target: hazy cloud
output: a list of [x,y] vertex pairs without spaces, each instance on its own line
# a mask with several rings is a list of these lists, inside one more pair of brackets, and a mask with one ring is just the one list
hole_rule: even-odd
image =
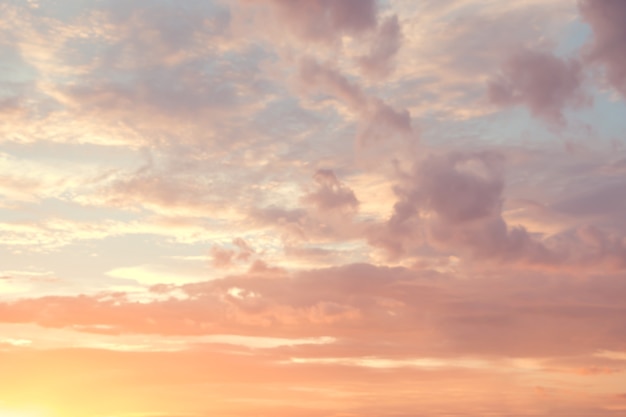
[[581,0],[578,4],[583,18],[590,25],[593,32],[593,37],[586,56],[589,61],[604,65],[608,82],[625,97],[626,95],[626,55],[622,46],[626,41],[626,29],[623,24],[626,19],[626,5],[621,0]]
[[500,106],[525,105],[534,116],[554,125],[565,125],[565,120],[563,112],[568,107],[579,107],[590,103],[590,99],[583,90],[584,73],[581,64],[575,59],[564,60],[546,52],[527,50],[521,50],[510,57],[502,67],[502,73],[488,84],[488,97],[492,103]]

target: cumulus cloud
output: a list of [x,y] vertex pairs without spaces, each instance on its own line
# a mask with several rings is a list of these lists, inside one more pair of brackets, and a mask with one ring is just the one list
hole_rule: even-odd
[[[510,165],[504,154],[496,151],[457,151],[431,155],[418,162],[410,171],[400,171],[394,189],[397,199],[388,220],[368,226],[368,242],[375,247],[384,249],[391,259],[398,260],[421,256],[452,255],[481,264],[493,262],[524,267],[588,271],[620,271],[626,267],[626,241],[621,220],[618,215],[621,199],[616,191],[624,188],[620,181],[605,189],[570,186],[573,194],[565,198],[554,197],[554,203],[547,205],[507,204],[505,165]],[[513,213],[530,210],[525,216],[516,217]],[[561,222],[560,226],[552,229],[552,222]],[[581,168],[567,167],[570,173]],[[547,226],[535,227],[544,220]]]
[[432,213],[436,217],[430,223],[429,232],[433,242],[444,247],[457,245],[468,250],[473,254],[483,257],[510,260],[522,259],[532,262],[555,262],[555,256],[539,241],[531,236],[523,226],[509,227],[502,217],[502,195],[504,187],[503,157],[496,153],[485,152],[481,153],[453,153],[440,158],[429,159],[420,168],[420,187],[418,191],[423,210]]
[[393,214],[384,225],[374,228],[369,241],[384,248],[394,257],[402,256],[408,249],[428,243],[443,251],[466,252],[482,258],[506,260],[524,260],[541,263],[554,261],[549,249],[529,234],[522,226],[509,227],[502,217],[502,194],[504,187],[504,162],[501,154],[491,152],[454,152],[443,155],[432,156],[416,166],[394,189],[399,199],[394,206]]
[[581,64],[575,59],[563,59],[545,52],[523,49],[510,56],[501,69],[501,74],[488,83],[488,97],[491,103],[501,106],[525,105],[534,116],[554,125],[562,125],[566,123],[563,112],[568,107],[576,108],[589,104],[590,99],[583,90],[584,73]]
[[619,0],[582,0],[578,2],[582,18],[589,23],[593,32],[593,38],[587,53],[586,58],[591,62],[600,64],[605,67],[608,82],[625,97],[626,95],[626,54],[623,46],[626,42],[626,28],[624,24],[626,20],[626,4]]
[[446,223],[457,224],[479,219],[498,213],[501,207],[501,195],[504,187],[503,170],[503,157],[495,153],[483,152],[485,153],[451,153],[441,157],[434,157],[426,160],[420,168],[420,193],[422,194],[424,207],[434,212]]
[[429,159],[419,169],[417,190],[407,190],[409,198],[416,196],[418,205],[423,214],[430,218],[428,230],[432,243],[443,248],[458,246],[482,257],[512,260],[524,258],[534,262],[545,262],[551,260],[549,250],[530,236],[523,226],[510,228],[501,217],[504,181],[503,158],[497,153],[483,152],[481,153],[455,153]]

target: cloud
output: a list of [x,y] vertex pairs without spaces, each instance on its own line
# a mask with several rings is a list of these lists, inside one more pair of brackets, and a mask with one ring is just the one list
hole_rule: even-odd
[[18,114],[22,113],[23,109],[23,101],[22,97],[11,96],[13,97],[0,98],[0,114],[4,117],[9,117]]
[[420,167],[420,192],[423,197],[424,208],[431,210],[439,216],[444,223],[458,224],[487,217],[499,212],[501,208],[501,195],[504,187],[503,168],[503,157],[495,153],[484,152],[482,153],[452,153],[439,157],[434,157],[426,160]]
[[608,82],[625,97],[626,95],[626,57],[623,46],[626,41],[626,29],[624,23],[626,19],[626,4],[619,0],[580,0],[578,3],[582,17],[590,25],[593,32],[593,38],[586,53],[586,58],[589,62],[601,64],[605,67]]
[[[503,264],[515,264],[517,268],[528,267],[541,267],[565,270],[573,268],[616,271],[626,269],[626,239],[617,219],[621,200],[614,196],[614,187],[605,190],[592,187],[590,192],[563,199],[556,198],[555,204],[545,206],[531,216],[516,217],[504,211],[505,195],[505,154],[493,151],[454,151],[428,156],[416,163],[410,171],[400,172],[394,189],[397,199],[388,220],[368,226],[368,241],[372,246],[384,249],[393,260],[424,256],[432,258],[438,254],[459,256],[464,260],[474,259],[482,263],[495,262]],[[540,222],[543,215],[547,221],[562,221],[562,225],[554,232],[541,228],[530,231],[524,223],[531,223],[536,219]],[[593,216],[585,215],[590,209]]]
[[300,63],[298,76],[298,80],[304,91],[309,93],[313,91],[313,88],[321,88],[324,92],[337,98],[347,106],[352,109],[358,111],[362,111],[366,110],[368,103],[368,97],[356,83],[352,82],[338,71],[328,66],[325,66],[312,59],[302,59]]
[[[287,356],[312,357],[385,357],[393,359],[466,357],[476,355],[495,359],[508,357],[567,358],[577,355],[590,355],[599,350],[619,350],[625,341],[620,318],[624,314],[623,299],[626,289],[619,273],[598,275],[592,280],[580,280],[567,273],[511,270],[510,265],[487,272],[472,271],[441,273],[429,269],[414,270],[398,267],[383,267],[365,264],[355,264],[292,273],[256,268],[247,273],[209,281],[155,288],[159,296],[152,301],[137,302],[125,293],[104,293],[87,296],[49,296],[0,303],[0,318],[5,323],[36,323],[44,327],[73,329],[85,333],[175,335],[234,335],[289,338],[333,337],[333,343],[284,352]],[[597,366],[595,361],[586,361],[575,366]]]
[[376,27],[378,9],[376,0],[344,0],[340,1],[328,0],[292,1],[288,0],[254,0],[254,3],[265,3],[271,5],[276,11],[282,24],[287,25],[291,31],[303,39],[309,41],[329,41],[338,39],[343,34],[355,35],[372,29]]
[[339,181],[332,170],[320,169],[314,174],[314,179],[317,184],[317,190],[307,195],[303,198],[303,202],[311,204],[319,210],[324,211],[336,210],[345,211],[343,210],[353,211],[357,209],[359,203],[352,190]]
[[401,48],[393,60],[396,64],[388,86],[415,118],[437,114],[448,120],[467,120],[492,112],[485,104],[485,83],[492,72],[501,65],[501,60],[521,45],[532,47],[544,47],[558,43],[565,26],[571,22],[576,10],[575,3],[561,0],[548,2],[529,1],[501,4],[480,0],[444,2],[422,1],[415,3],[400,1],[393,3],[392,11],[398,14],[401,23],[402,35]]
[[416,136],[411,123],[411,116],[408,110],[395,108],[380,98],[368,96],[358,84],[348,79],[337,70],[327,65],[321,64],[311,59],[303,59],[300,63],[298,81],[305,93],[309,93],[321,91],[334,97],[359,116],[361,120],[361,124],[357,138],[358,142],[362,145],[366,145],[382,141],[387,141],[396,136],[408,139],[415,139]]
[[[211,48],[203,43],[207,40],[223,40],[230,23],[230,16],[227,9],[213,2],[202,2],[192,1],[184,4],[177,4],[159,1],[153,2],[142,0],[127,2],[115,0],[106,0],[89,9],[80,21],[85,27],[84,32],[94,40],[102,50],[100,58],[91,62],[97,73],[107,72],[111,73],[121,70],[137,70],[151,68],[158,66],[169,68],[198,58],[200,54],[209,52]],[[72,58],[79,59],[92,56],[72,48]]]
[[340,242],[358,242],[362,237],[362,225],[356,217],[360,204],[351,188],[340,181],[332,170],[326,169],[318,169],[314,175],[315,186],[298,199],[298,205],[287,208],[274,205],[254,209],[250,211],[249,216],[250,226],[263,229],[278,231],[284,251],[284,257],[303,260],[322,259],[329,259],[343,253],[335,245]]
[[[164,116],[173,117],[196,117],[204,111],[209,110],[216,112],[239,105],[237,97],[231,85],[221,83],[217,84],[201,79],[199,74],[189,68],[182,69],[178,76],[170,73],[163,78],[157,74],[142,74],[141,79],[131,85],[117,84],[87,85],[73,86],[62,92],[67,106],[82,106],[84,110],[105,111],[109,113],[118,114],[132,108],[137,114],[147,116],[151,113],[160,113]],[[168,82],[170,75],[179,80],[186,78],[186,82],[178,82],[174,84]]]
[[433,243],[444,248],[457,245],[480,257],[511,260],[526,258],[532,262],[545,262],[551,260],[550,252],[542,244],[531,237],[523,227],[509,227],[501,217],[502,203],[502,194],[504,187],[504,168],[502,155],[488,152],[476,152],[472,153],[452,153],[439,157],[428,159],[420,166],[418,175],[419,187],[416,191],[409,190],[408,198],[416,195],[419,209],[427,217],[429,213],[435,216],[429,222],[429,235]]
[[[7,81],[0,84],[0,234],[0,333],[12,336],[0,343],[2,400],[54,406],[49,414],[69,416],[319,416],[410,417],[413,409],[428,415],[609,415],[620,380],[624,345],[626,242],[624,169],[620,104],[605,100],[594,111],[585,111],[588,65],[616,66],[599,52],[609,30],[595,24],[592,45],[578,57],[568,51],[584,38],[572,0],[500,2],[489,0],[250,0],[222,1],[116,0],[39,3],[7,0],[0,7],[0,71]],[[535,121],[518,112],[492,113],[496,107],[527,106]],[[567,118],[570,130],[545,129],[565,124]],[[597,11],[602,3],[582,2]]]
[[[626,182],[617,180],[606,185],[602,184],[596,184],[592,189],[576,189],[576,193],[572,196],[558,200],[551,205],[554,210],[565,213],[577,216],[579,218],[590,218],[591,220],[602,221],[621,213],[626,209]],[[619,171],[615,174],[619,175]],[[611,166],[610,169],[615,169]]]
[[527,106],[532,115],[554,125],[565,125],[565,120],[563,112],[566,108],[578,108],[589,104],[590,99],[583,89],[584,74],[581,64],[575,59],[564,60],[546,52],[523,49],[510,56],[503,66],[500,75],[490,81],[488,85],[488,97],[491,103],[505,107],[517,105],[523,105]]
[[255,252],[245,240],[241,238],[235,238],[232,242],[233,249],[216,246],[212,246],[209,252],[211,259],[212,265],[217,268],[225,268],[233,266],[236,262],[246,262],[250,261]]
[[214,209],[219,205],[212,197],[210,186],[198,178],[189,178],[183,187],[175,172],[166,173],[149,166],[145,166],[132,173],[119,173],[99,187],[91,196],[86,196],[80,200],[88,204],[101,204],[106,206],[132,209],[141,206],[166,215],[171,215],[178,211],[188,215],[204,216],[207,210]]
[[621,270],[626,269],[626,236],[613,232],[608,232],[600,228],[588,224],[577,229],[577,236],[583,245],[573,249],[580,262],[593,265],[604,265],[617,270]]
[[394,65],[393,60],[401,46],[402,40],[402,34],[397,14],[387,18],[382,22],[372,43],[368,54],[360,57],[358,61],[364,73],[368,76],[374,78],[381,78],[387,76],[392,72]]
[[507,261],[524,260],[533,263],[551,263],[555,261],[549,249],[530,235],[523,226],[509,227],[502,217],[502,194],[504,187],[504,159],[498,152],[478,152],[454,152],[431,156],[416,164],[411,173],[405,173],[395,189],[398,198],[391,216],[385,224],[374,228],[370,237],[370,242],[385,249],[393,257],[400,257],[412,252],[418,247],[429,244],[442,251],[465,252],[480,258]]

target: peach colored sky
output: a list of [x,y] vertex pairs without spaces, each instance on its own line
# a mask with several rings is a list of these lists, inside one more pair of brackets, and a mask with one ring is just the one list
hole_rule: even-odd
[[626,0],[183,0],[4,0],[0,5],[0,394],[0,417],[620,417],[626,410]]

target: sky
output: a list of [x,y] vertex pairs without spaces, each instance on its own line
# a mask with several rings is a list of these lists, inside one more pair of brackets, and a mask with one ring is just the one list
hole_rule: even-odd
[[626,22],[626,0],[2,0],[0,8],[0,417],[615,417],[626,415]]

